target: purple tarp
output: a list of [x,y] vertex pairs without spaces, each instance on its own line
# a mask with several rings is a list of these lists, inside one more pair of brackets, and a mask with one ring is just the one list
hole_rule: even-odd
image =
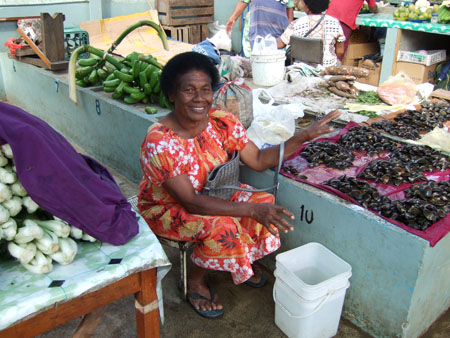
[[33,200],[44,209],[54,215],[81,229],[98,240],[115,245],[123,245],[138,233],[138,225],[135,214],[107,169],[91,158],[79,154],[66,139],[52,128],[45,122],[15,106],[0,102],[0,144],[9,143],[13,151],[15,165],[19,179]]

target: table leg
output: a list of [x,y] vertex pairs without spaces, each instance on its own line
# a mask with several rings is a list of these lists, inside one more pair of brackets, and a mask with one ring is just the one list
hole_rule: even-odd
[[389,76],[391,76],[394,70],[394,64],[396,61],[398,50],[399,41],[401,37],[401,30],[397,28],[388,28],[387,31],[383,58],[379,84],[380,84],[387,80]]
[[94,333],[106,309],[106,305],[93,311],[85,315],[82,320],[74,334],[72,338],[84,338],[91,337]]
[[160,334],[160,325],[159,318],[158,301],[156,291],[157,281],[156,277],[157,269],[155,268],[140,272],[140,291],[135,294],[136,318],[138,337],[143,338],[152,337],[159,338]]

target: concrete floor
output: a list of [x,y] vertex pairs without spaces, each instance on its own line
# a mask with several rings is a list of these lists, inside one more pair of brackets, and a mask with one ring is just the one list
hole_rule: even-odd
[[[208,319],[197,315],[187,302],[181,301],[177,287],[177,282],[179,275],[179,258],[177,249],[164,247],[165,251],[173,265],[172,269],[163,280],[165,322],[161,327],[161,338],[255,338],[264,337],[277,338],[286,337],[274,322],[274,305],[272,293],[274,278],[269,270],[269,284],[260,289],[255,289],[245,285],[234,286],[229,274],[222,272],[215,272],[210,274],[210,281],[219,295],[225,308],[225,314],[219,319]],[[93,336],[95,338],[128,338],[137,337],[134,304],[134,297],[131,296],[108,305],[106,310]],[[447,311],[428,331],[423,337],[428,338],[445,338],[450,337],[450,311]],[[72,336],[81,320],[78,318],[46,333],[38,336],[42,338],[59,338]],[[345,319],[341,319],[336,337],[343,338],[351,337],[358,338],[371,337]],[[114,170],[110,169],[125,196],[130,197],[137,193],[138,185],[130,181]]]

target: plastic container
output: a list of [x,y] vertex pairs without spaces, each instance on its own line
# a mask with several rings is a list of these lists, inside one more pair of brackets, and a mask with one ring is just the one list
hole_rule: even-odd
[[438,23],[438,19],[439,15],[438,13],[433,13],[432,15],[431,22],[432,24],[436,24]]
[[346,291],[350,284],[348,280],[351,276],[351,266],[321,244],[313,242],[277,255],[276,259],[275,282],[273,293],[275,304],[275,323],[289,338],[326,338],[334,336],[337,332],[339,324]]
[[426,66],[429,66],[440,62],[446,60],[446,49],[442,50],[429,50],[425,53],[421,53],[413,51],[398,51],[397,57],[397,61],[401,61],[422,64]]
[[278,51],[270,51],[270,53],[252,54],[250,58],[252,63],[253,83],[259,86],[273,86],[279,83],[284,79],[285,71],[285,62],[286,58],[285,53],[286,52],[277,50]]

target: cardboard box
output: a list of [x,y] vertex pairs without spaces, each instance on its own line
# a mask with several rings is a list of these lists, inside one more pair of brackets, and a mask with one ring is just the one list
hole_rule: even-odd
[[433,82],[433,77],[435,68],[439,64],[435,64],[428,66],[423,65],[415,63],[398,61],[396,64],[395,72],[397,73],[401,71],[408,75],[416,84],[419,84],[427,82]]
[[354,66],[358,61],[357,59],[362,58],[362,57],[379,51],[379,46],[378,42],[366,42],[362,43],[354,43],[349,45],[342,61],[342,65],[349,65]]
[[368,77],[360,78],[357,79],[358,82],[367,84],[372,85],[378,87],[380,79],[381,69],[381,62],[377,63],[372,66],[367,65],[367,61],[365,64],[364,61],[358,61],[358,66],[369,70],[369,75]]

